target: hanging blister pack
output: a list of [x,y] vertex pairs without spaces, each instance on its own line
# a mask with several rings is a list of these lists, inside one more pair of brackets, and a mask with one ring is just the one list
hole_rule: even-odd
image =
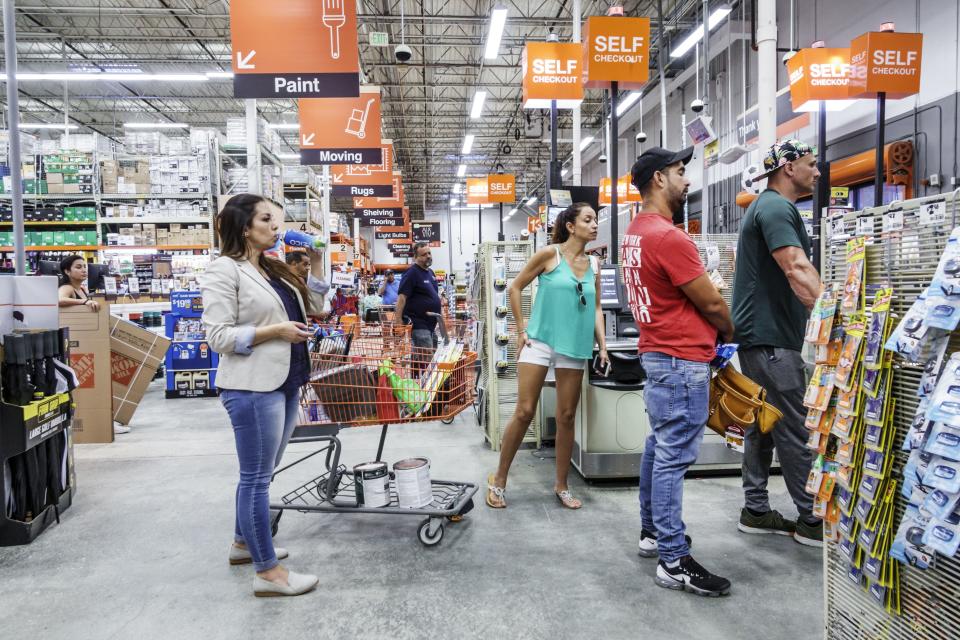
[[918,569],[925,570],[934,565],[935,554],[933,549],[924,546],[922,541],[925,530],[931,519],[928,515],[923,514],[916,505],[907,505],[905,512],[890,549],[890,556],[902,563],[909,564]]
[[932,518],[926,528],[922,541],[924,545],[928,546],[944,556],[953,557],[960,546],[960,514],[952,513],[945,519]]
[[930,294],[939,297],[960,299],[960,227],[956,227],[952,231],[940,259],[930,286]]
[[936,306],[936,300],[929,300],[925,291],[916,299],[888,339],[884,347],[888,351],[898,353],[911,360],[916,360],[920,358],[929,328],[927,318],[932,308]]
[[944,422],[952,426],[960,427],[960,351],[952,354],[947,362],[931,397],[931,401],[926,416],[928,420]]
[[892,288],[883,288],[876,291],[867,321],[866,334],[863,362],[866,369],[879,369],[883,364],[884,355],[882,347],[889,329],[890,321],[890,305],[893,293]]
[[934,489],[929,493],[921,506],[922,510],[926,512],[933,518],[942,519],[946,517],[954,511],[960,498],[960,494],[945,492],[939,489]]
[[861,237],[848,241],[846,247],[846,259],[847,269],[840,305],[841,313],[845,315],[852,314],[860,309],[865,271],[865,239]]
[[834,383],[837,388],[843,391],[852,391],[857,378],[857,371],[863,343],[865,322],[863,313],[855,312],[850,318],[845,327],[845,337],[834,374]]
[[960,492],[960,462],[950,460],[935,456],[928,465],[923,478],[923,484],[934,488],[948,494],[955,494]]
[[834,368],[823,365],[817,365],[811,378],[806,390],[803,403],[805,407],[816,409],[820,411],[825,411],[829,405],[834,385]]
[[833,288],[826,288],[818,298],[807,322],[804,339],[807,343],[820,345],[829,342],[837,307],[837,294]]
[[953,427],[941,422],[933,422],[929,432],[929,437],[922,447],[925,452],[951,460],[960,460],[960,428]]

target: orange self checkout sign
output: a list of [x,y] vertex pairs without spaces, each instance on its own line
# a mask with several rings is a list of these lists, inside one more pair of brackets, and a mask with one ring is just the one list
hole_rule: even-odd
[[582,59],[582,45],[575,43],[543,42],[528,42],[524,48],[522,59],[523,83],[523,105],[525,109],[550,109],[552,101],[556,101],[559,109],[572,109],[583,101]]
[[265,2],[261,0],[231,0],[230,17],[235,98],[324,98],[357,96],[360,89],[356,4],[350,0],[283,0],[279,2]]
[[593,16],[587,19],[584,30],[583,50],[585,86],[589,88],[609,88],[612,82],[619,82],[619,89],[640,89],[649,80],[649,60],[650,18],[642,17]]
[[821,101],[827,101],[827,110],[839,110],[849,105],[848,95],[851,75],[850,48],[808,48],[801,50],[789,60],[787,64],[791,97],[791,104],[794,112],[816,111]]
[[492,203],[515,203],[515,176],[503,174],[490,174],[487,178],[487,202]]
[[875,98],[880,93],[885,93],[888,98],[898,99],[919,93],[920,87],[923,35],[919,33],[868,32],[853,40],[850,47],[851,77],[849,87],[849,98]]

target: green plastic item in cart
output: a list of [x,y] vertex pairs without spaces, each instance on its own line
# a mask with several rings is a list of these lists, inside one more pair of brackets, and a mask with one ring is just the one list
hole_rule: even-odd
[[379,367],[379,374],[387,378],[395,396],[413,414],[417,414],[423,407],[430,397],[430,393],[420,387],[418,383],[412,379],[400,377],[393,369],[391,359],[385,359]]

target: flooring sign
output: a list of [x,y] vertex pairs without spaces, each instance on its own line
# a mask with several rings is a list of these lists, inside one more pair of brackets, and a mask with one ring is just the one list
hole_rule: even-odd
[[231,0],[230,5],[232,52],[232,68],[234,75],[234,97],[242,98],[333,98],[358,96],[360,88],[356,4],[347,0],[283,0],[279,2],[264,2],[260,0]]
[[402,207],[398,208],[354,208],[354,216],[360,220],[360,227],[391,227],[400,226],[404,218]]

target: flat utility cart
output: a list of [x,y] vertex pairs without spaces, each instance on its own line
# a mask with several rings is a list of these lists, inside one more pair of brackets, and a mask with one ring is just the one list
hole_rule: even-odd
[[[320,473],[283,495],[279,503],[273,504],[275,533],[283,511],[382,514],[425,516],[416,533],[424,546],[438,545],[444,534],[444,521],[459,522],[472,508],[477,486],[470,483],[430,479],[428,486],[422,479],[411,500],[409,473],[386,467],[381,460],[389,424],[449,420],[473,404],[476,353],[465,350],[463,343],[450,338],[433,351],[411,347],[410,327],[387,322],[372,324],[358,322],[345,329],[341,326],[321,327],[310,342],[311,379],[300,391],[300,420],[290,442],[317,444],[317,448],[275,472],[274,479],[310,460],[323,460]],[[376,425],[382,428],[374,461],[357,467],[376,467],[387,476],[381,479],[383,492],[374,494],[356,471],[341,462],[343,449],[339,434],[342,429]],[[406,474],[402,482],[397,474]]]

